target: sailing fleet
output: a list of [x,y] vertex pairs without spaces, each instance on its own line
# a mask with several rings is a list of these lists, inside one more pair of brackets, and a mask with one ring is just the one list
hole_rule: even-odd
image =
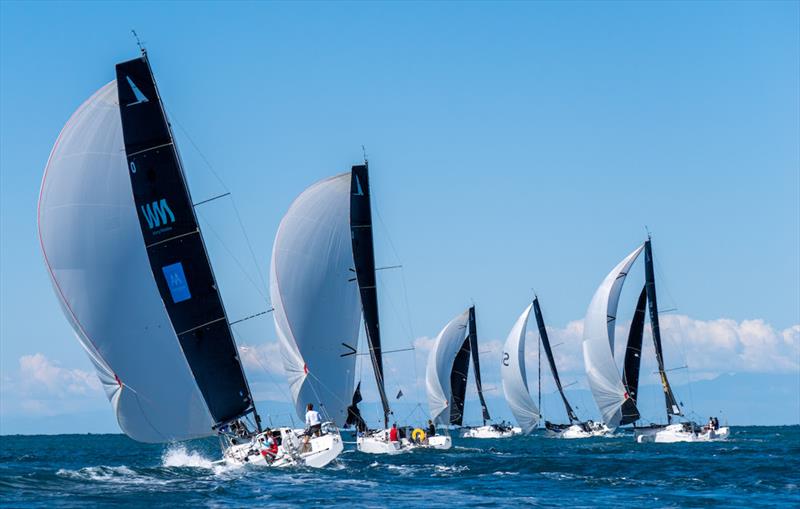
[[[224,462],[275,467],[325,467],[344,451],[343,427],[354,427],[356,451],[366,454],[396,454],[421,449],[450,449],[454,433],[466,439],[509,439],[534,432],[542,423],[542,411],[530,393],[525,360],[528,322],[533,312],[540,344],[566,413],[567,423],[543,422],[547,436],[574,439],[608,436],[629,428],[638,442],[694,442],[728,438],[728,427],[700,426],[688,420],[669,383],[661,338],[651,237],[611,270],[593,295],[584,319],[583,356],[587,380],[603,422],[581,421],[563,389],[538,296],[523,309],[503,344],[499,368],[503,393],[516,425],[494,422],[487,406],[481,376],[476,311],[474,304],[450,320],[436,336],[427,361],[424,384],[431,427],[398,434],[387,390],[379,312],[368,161],[311,185],[295,199],[281,221],[274,240],[269,275],[272,314],[290,394],[298,417],[322,416],[304,428],[265,426],[257,409],[207,251],[174,137],[145,50],[140,57],[116,65],[116,78],[93,94],[67,121],[50,154],[42,181],[38,211],[38,229],[43,256],[63,313],[95,367],[123,433],[140,442],[163,443],[218,436]],[[665,404],[665,424],[642,424],[638,394],[645,323],[648,316]],[[644,251],[645,278],[629,329],[623,364],[614,356],[618,301],[628,272]],[[369,429],[359,410],[362,371],[357,370],[357,355],[369,356],[368,381],[375,384],[381,405],[382,427]],[[471,363],[483,423],[478,426],[463,426]],[[363,323],[364,345],[359,343]]]

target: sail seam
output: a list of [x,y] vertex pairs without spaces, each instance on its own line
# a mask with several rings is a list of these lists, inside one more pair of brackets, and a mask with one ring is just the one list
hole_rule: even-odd
[[200,232],[199,228],[193,231],[186,233],[178,235],[165,239],[146,245],[146,249],[177,239],[195,234],[199,234]]
[[148,148],[137,151],[127,155],[129,156],[127,157],[132,157],[146,152],[173,145],[174,143],[172,142],[168,142],[170,143],[167,143]]
[[192,328],[187,330],[177,334],[179,335],[177,336],[181,336],[188,333],[209,325],[216,323],[220,321],[225,320],[225,316],[223,316],[219,318],[205,323]]

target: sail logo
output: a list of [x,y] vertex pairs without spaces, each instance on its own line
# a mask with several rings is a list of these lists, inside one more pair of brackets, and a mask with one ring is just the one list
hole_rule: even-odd
[[162,271],[164,276],[173,301],[176,304],[191,298],[191,294],[189,290],[188,284],[181,261],[173,264],[162,267]]
[[128,104],[125,106],[130,106],[147,102],[149,102],[148,98],[142,93],[129,76],[126,76],[126,79],[131,88],[132,91],[137,101]]
[[360,180],[357,175],[355,175],[356,191],[354,194],[356,196],[364,196],[364,193],[362,187],[360,183]]
[[160,200],[140,206],[141,211],[148,225],[151,230],[171,222],[175,223],[175,217],[168,204],[165,198]]

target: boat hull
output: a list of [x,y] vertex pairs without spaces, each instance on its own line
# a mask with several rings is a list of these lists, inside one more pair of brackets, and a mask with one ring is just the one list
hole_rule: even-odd
[[581,439],[605,436],[611,434],[611,430],[603,424],[591,422],[567,425],[553,425],[546,422],[547,436],[554,438],[569,439]]
[[328,432],[318,437],[312,437],[306,446],[304,438],[294,430],[285,428],[281,430],[281,443],[275,456],[267,453],[262,441],[266,439],[265,433],[255,434],[246,442],[228,446],[223,453],[223,462],[232,465],[252,465],[278,468],[304,466],[314,468],[323,468],[337,458],[342,452],[344,448],[343,440],[338,432]]
[[425,441],[418,443],[412,442],[406,439],[403,439],[404,445],[412,449],[425,448],[431,449],[446,450],[452,448],[452,438],[448,435],[435,435],[426,437]]
[[389,430],[374,431],[358,436],[356,440],[357,450],[363,453],[372,454],[398,454],[407,452],[411,449],[401,441],[389,441]]
[[673,424],[661,427],[657,426],[646,428],[636,428],[634,432],[637,443],[668,443],[691,442],[705,442],[725,440],[729,437],[730,431],[729,427],[722,427],[716,430],[705,428],[695,427],[681,423],[682,424]]
[[484,426],[463,429],[461,434],[462,438],[492,439],[509,438],[521,434],[522,432],[521,428],[500,428],[490,425],[486,425]]

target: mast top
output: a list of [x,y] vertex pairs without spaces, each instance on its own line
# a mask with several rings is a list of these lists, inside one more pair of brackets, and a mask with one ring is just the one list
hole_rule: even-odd
[[367,167],[368,165],[368,160],[366,152],[365,147],[363,144],[361,147],[362,148],[362,152],[364,163]]
[[135,30],[136,29],[131,29],[131,32],[136,41],[136,43],[143,57],[147,55],[147,51]]
[[645,229],[647,234],[647,238],[649,242],[651,239],[651,233],[647,225],[645,225]]

